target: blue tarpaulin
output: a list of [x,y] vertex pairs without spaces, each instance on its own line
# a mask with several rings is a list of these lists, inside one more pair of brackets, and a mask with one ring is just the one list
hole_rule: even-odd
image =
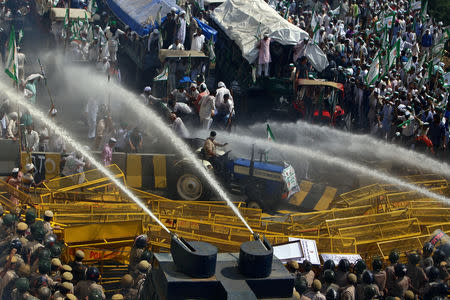
[[156,20],[158,12],[161,8],[161,17],[165,17],[170,11],[171,7],[175,7],[179,12],[181,8],[177,6],[175,0],[106,0],[109,7],[119,20],[130,27],[130,28],[142,37],[150,33],[154,27],[154,23]]
[[[165,20],[167,13],[169,13],[172,7],[176,8],[178,12],[182,9],[176,5],[176,0],[106,0],[109,7],[117,18],[123,23],[127,25],[140,36],[148,35],[155,27],[158,28],[160,24],[155,24],[158,12],[161,8],[161,17],[163,22]],[[193,18],[197,21],[198,25],[203,31],[205,38],[209,40],[212,36],[215,42],[217,38],[217,31],[195,18]]]
[[216,42],[217,36],[217,31],[211,27],[204,23],[200,21],[196,18],[194,18],[197,22],[198,26],[202,29],[203,33],[203,34],[207,40],[210,40],[212,36],[213,37],[213,41]]

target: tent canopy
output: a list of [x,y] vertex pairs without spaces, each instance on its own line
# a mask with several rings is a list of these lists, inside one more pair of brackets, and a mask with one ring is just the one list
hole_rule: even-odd
[[231,40],[235,41],[241,50],[243,57],[250,63],[254,63],[258,55],[257,40],[256,36],[266,33],[274,41],[278,42],[283,45],[295,45],[302,39],[308,36],[307,32],[300,29],[283,18],[272,8],[262,0],[227,0],[215,9],[212,14],[214,20]]

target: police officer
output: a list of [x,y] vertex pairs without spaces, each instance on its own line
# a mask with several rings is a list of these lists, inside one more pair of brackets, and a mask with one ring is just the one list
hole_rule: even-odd
[[302,276],[304,276],[308,283],[308,287],[311,287],[315,277],[315,274],[313,270],[312,269],[312,265],[310,261],[306,260],[305,259],[302,263]]
[[17,224],[16,235],[20,241],[22,245],[23,249],[24,249],[27,247],[28,241],[25,236],[28,229],[28,225],[26,223],[22,222],[21,222]]
[[353,268],[354,270],[354,272],[357,277],[357,278],[359,284],[361,282],[361,278],[362,274],[366,268],[366,264],[364,260],[360,259],[358,259],[355,264]]
[[341,259],[338,264],[336,275],[336,284],[340,286],[340,287],[344,287],[347,286],[347,277],[349,273],[350,266],[350,262],[346,259]]
[[322,290],[322,285],[320,281],[318,279],[314,279],[311,285],[311,292],[306,294],[308,295],[307,296],[311,298],[311,300],[326,300],[325,295],[320,292],[321,288]]
[[386,280],[386,273],[383,269],[382,271],[383,264],[380,258],[378,257],[377,257],[372,260],[372,267],[374,278],[374,282],[378,287],[380,295],[381,296],[383,297],[385,292]]
[[131,250],[130,257],[129,271],[134,273],[137,264],[141,261],[141,256],[146,248],[147,246],[148,239],[147,235],[143,234],[136,237],[134,244]]
[[431,257],[433,252],[434,247],[430,242],[426,242],[423,247],[422,256],[421,260],[419,264],[421,268],[425,269],[434,265],[433,258]]
[[72,294],[73,292],[73,284],[69,282],[63,282],[60,286],[58,291],[55,292],[53,297],[56,299],[59,297],[64,299],[65,298],[67,297],[67,294]]
[[51,225],[51,223],[53,220],[54,215],[52,211],[48,210],[47,209],[44,213],[44,224],[43,222],[44,229],[47,233],[46,234],[48,235],[53,234],[53,229]]
[[324,271],[323,276],[323,280],[324,282],[322,286],[321,292],[325,295],[327,295],[328,291],[331,289],[335,290],[337,293],[339,290],[339,286],[336,284],[335,283],[336,278],[335,277],[335,273],[332,269],[328,269]]
[[105,299],[104,291],[102,286],[97,283],[99,279],[100,275],[98,269],[94,267],[89,267],[86,272],[86,280],[81,281],[75,286],[74,290],[74,294],[80,299],[84,299],[87,297],[91,297],[91,293],[96,295],[100,294],[101,298],[99,299]]
[[408,255],[407,273],[406,274],[411,280],[412,287],[412,291],[417,294],[425,285],[428,280],[424,271],[421,267],[417,266],[420,261],[420,255],[416,253],[412,253]]
[[11,295],[11,299],[27,299],[30,295],[28,292],[30,288],[30,284],[28,279],[26,278],[20,277],[22,278],[18,278],[15,282],[15,288],[12,290]]
[[348,273],[346,279],[346,285],[341,289],[340,298],[342,300],[355,300],[355,285],[357,282],[357,277],[356,275],[352,273]]
[[306,294],[308,290],[308,286],[307,282],[305,278],[299,274],[297,274],[294,284],[295,289],[299,295],[299,299],[302,300],[310,300],[310,298],[309,297],[304,294]]
[[82,262],[85,257],[85,253],[81,250],[76,250],[75,253],[75,257],[74,261],[73,261],[68,264],[72,267],[72,271],[75,284],[76,283],[82,280],[84,280],[84,275],[87,268],[86,267]]
[[394,269],[394,273],[395,277],[390,289],[388,289],[388,295],[389,295],[393,297],[398,297],[402,299],[403,299],[406,291],[412,288],[411,282],[408,276],[406,276],[406,266],[400,263],[396,263]]
[[396,277],[395,274],[395,266],[397,265],[399,258],[399,254],[396,250],[392,250],[389,255],[390,267],[389,265],[386,269],[386,287],[385,287],[388,291],[392,289],[395,282]]
[[121,288],[121,293],[124,297],[125,300],[132,300],[137,298],[137,289],[133,288],[134,284],[134,282],[133,277],[129,274],[127,274],[122,277],[120,282]]
[[365,298],[365,291],[367,287],[372,287],[375,291],[375,295],[372,296],[372,298],[379,295],[379,291],[378,287],[374,282],[374,277],[372,272],[368,270],[366,270],[362,273],[361,278],[361,283],[358,284],[355,291],[356,297],[357,300],[364,300]]
[[[9,238],[11,239],[13,235],[13,233],[15,222],[15,217],[11,214],[7,214],[2,217],[3,223],[1,224],[0,233],[0,240],[4,241],[5,239]],[[8,241],[6,244],[9,243]]]

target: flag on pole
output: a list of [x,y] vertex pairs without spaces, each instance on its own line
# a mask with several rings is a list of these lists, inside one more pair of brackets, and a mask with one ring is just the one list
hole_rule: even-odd
[[383,25],[384,25],[390,30],[392,27],[393,26],[395,13],[391,13],[393,14],[390,14],[385,17],[384,17],[383,21]]
[[419,0],[420,1],[412,2],[410,6],[410,10],[414,11],[417,10],[421,10],[421,1]]
[[391,49],[388,53],[388,64],[386,72],[391,68],[394,63],[396,59],[400,54],[400,39],[399,37]]
[[444,83],[444,87],[446,88],[450,88],[450,72],[447,73],[443,75]]
[[267,139],[270,141],[275,141],[275,139],[272,132],[270,127],[268,123],[267,125]]
[[376,56],[371,65],[367,74],[366,79],[367,84],[371,85],[379,79],[380,71],[380,57],[378,56]]
[[156,81],[164,81],[168,80],[169,70],[167,65],[160,74],[156,76],[153,80]]
[[314,12],[311,19],[311,28],[313,31],[314,32],[315,32],[319,24],[318,19],[317,21],[316,13]]
[[404,70],[407,72],[411,69],[412,65],[412,57],[409,57],[407,62],[404,65]]
[[422,5],[420,15],[423,23],[425,21],[425,17],[427,13],[428,4],[428,0],[425,0],[425,2],[423,6]]
[[18,81],[17,74],[17,67],[18,63],[17,52],[17,47],[16,43],[14,26],[12,26],[10,33],[10,37],[8,47],[8,55],[6,64],[5,73],[16,82]]
[[162,22],[161,19],[162,19],[161,14],[162,6],[160,6],[160,8],[158,10],[156,18],[156,22],[160,28]]

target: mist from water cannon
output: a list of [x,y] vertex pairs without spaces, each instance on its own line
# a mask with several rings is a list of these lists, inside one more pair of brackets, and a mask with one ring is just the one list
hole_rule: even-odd
[[253,136],[248,136],[241,133],[237,134],[221,132],[225,138],[233,143],[240,144],[244,143],[247,144],[254,143],[254,144],[268,148],[277,149],[293,155],[302,155],[314,160],[327,163],[350,171],[360,173],[385,182],[396,185],[403,188],[417,192],[427,197],[436,199],[448,204],[450,203],[450,199],[444,196],[432,192],[426,189],[404,181],[398,178],[380,171],[374,170],[368,167],[337,156],[333,156],[320,150],[307,148],[309,147],[300,146],[275,142]]
[[161,133],[163,137],[171,143],[175,147],[176,151],[188,160],[199,174],[204,178],[221,199],[223,199],[254,237],[257,239],[255,234],[236,206],[232,202],[228,195],[212,174],[209,174],[196,155],[191,150],[186,143],[173,132],[164,122],[159,115],[150,108],[142,103],[135,94],[114,82],[112,79],[109,83],[103,76],[95,72],[87,72],[87,69],[79,66],[66,66],[63,73],[68,83],[76,82],[76,86],[82,86],[87,90],[95,94],[108,93],[112,106],[121,107],[117,104],[125,105],[127,109],[134,113],[134,118],[138,118],[146,127],[146,131],[150,133],[156,129]]
[[62,137],[64,141],[79,152],[96,168],[109,178],[118,188],[141,208],[159,225],[168,233],[172,235],[171,231],[155,216],[147,206],[143,203],[122,183],[107,169],[92,156],[83,146],[83,145],[73,139],[69,132],[59,126],[49,118],[35,106],[26,101],[11,88],[7,86],[4,82],[0,81],[0,86],[9,98],[18,102],[19,105],[27,110],[40,121],[46,125],[58,135]]
[[[368,135],[355,134],[332,128],[328,126],[320,126],[301,121],[294,123],[286,123],[274,122],[270,124],[273,129],[277,129],[277,137],[284,138],[287,134],[291,139],[295,137],[296,141],[288,141],[291,143],[302,143],[302,139],[309,137],[313,137],[314,146],[342,155],[351,155],[356,154],[370,159],[375,157],[380,161],[384,161],[388,160],[393,161],[439,174],[450,177],[450,165],[444,162],[439,161],[427,155],[393,144],[391,144]],[[252,134],[262,133],[265,128],[265,124],[259,123],[249,127],[248,132]],[[323,143],[319,142],[323,139]]]

